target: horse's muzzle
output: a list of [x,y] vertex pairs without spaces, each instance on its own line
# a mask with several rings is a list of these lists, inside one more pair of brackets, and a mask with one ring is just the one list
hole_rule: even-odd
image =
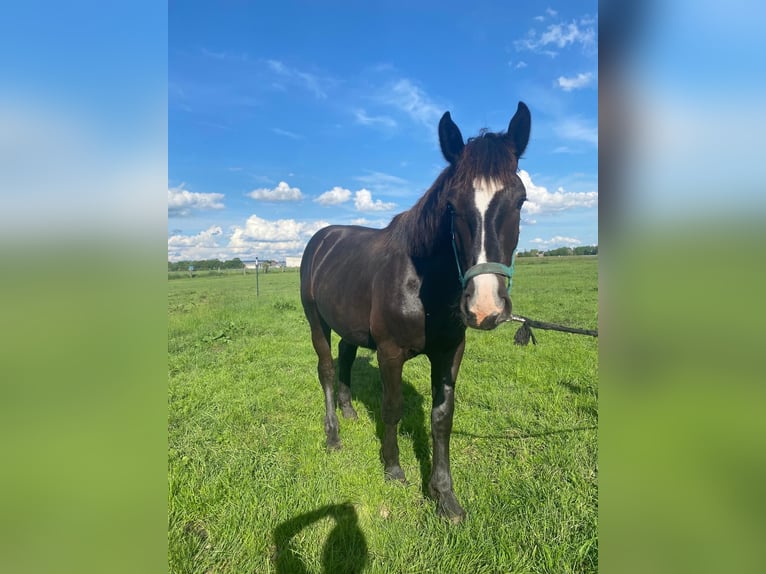
[[510,321],[510,315],[504,313],[485,316],[480,322],[478,317],[470,315],[466,318],[466,325],[472,328],[480,330],[492,330],[502,323]]
[[464,322],[468,327],[483,330],[492,330],[502,323],[511,320],[511,301],[500,280],[497,275],[488,274],[478,276],[469,281],[461,302],[461,310]]

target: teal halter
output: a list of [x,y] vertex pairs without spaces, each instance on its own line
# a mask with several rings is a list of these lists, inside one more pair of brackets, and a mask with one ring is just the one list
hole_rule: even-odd
[[507,266],[501,263],[495,262],[487,262],[477,264],[471,267],[463,274],[460,263],[455,239],[454,224],[454,212],[451,207],[449,208],[451,219],[451,237],[452,245],[458,272],[458,276],[463,290],[465,289],[469,280],[481,274],[495,274],[505,276],[508,280],[507,291],[510,296],[512,286],[515,263],[516,250],[513,251],[511,259],[511,265]]

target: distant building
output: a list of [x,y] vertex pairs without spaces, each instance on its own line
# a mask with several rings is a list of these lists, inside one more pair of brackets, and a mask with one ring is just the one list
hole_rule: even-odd
[[288,268],[296,268],[300,267],[302,256],[286,256],[285,259],[285,266]]

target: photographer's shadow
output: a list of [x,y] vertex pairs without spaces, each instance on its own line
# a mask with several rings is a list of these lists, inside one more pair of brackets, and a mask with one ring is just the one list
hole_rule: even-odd
[[364,569],[368,560],[367,544],[363,533],[359,527],[357,515],[353,505],[347,502],[342,504],[328,505],[285,521],[274,529],[273,534],[275,549],[272,559],[279,574],[308,574],[309,570],[293,549],[291,541],[301,530],[327,517],[333,517],[335,526],[324,543],[322,554],[323,572],[327,574],[341,573],[346,574],[358,574]]

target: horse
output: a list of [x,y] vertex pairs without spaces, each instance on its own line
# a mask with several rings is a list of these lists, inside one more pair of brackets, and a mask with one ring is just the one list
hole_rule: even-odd
[[402,372],[404,361],[425,353],[431,364],[432,409],[431,413],[432,469],[427,493],[436,501],[437,514],[456,523],[466,514],[454,493],[450,462],[450,438],[453,421],[455,385],[464,351],[466,328],[490,330],[511,319],[510,287],[519,232],[520,212],[527,193],[518,173],[518,162],[527,147],[531,125],[530,110],[521,101],[505,132],[494,133],[486,130],[466,142],[447,110],[437,126],[441,151],[448,165],[412,208],[395,216],[383,230],[335,224],[321,229],[307,243],[300,266],[300,295],[318,362],[317,370],[325,401],[324,431],[328,450],[341,448],[334,392],[335,376],[331,346],[331,330],[339,334],[337,399],[344,418],[358,418],[351,401],[351,367],[360,346],[377,352],[383,392],[382,413],[384,429],[381,452],[385,479],[407,482],[399,460],[397,429],[403,410]]

